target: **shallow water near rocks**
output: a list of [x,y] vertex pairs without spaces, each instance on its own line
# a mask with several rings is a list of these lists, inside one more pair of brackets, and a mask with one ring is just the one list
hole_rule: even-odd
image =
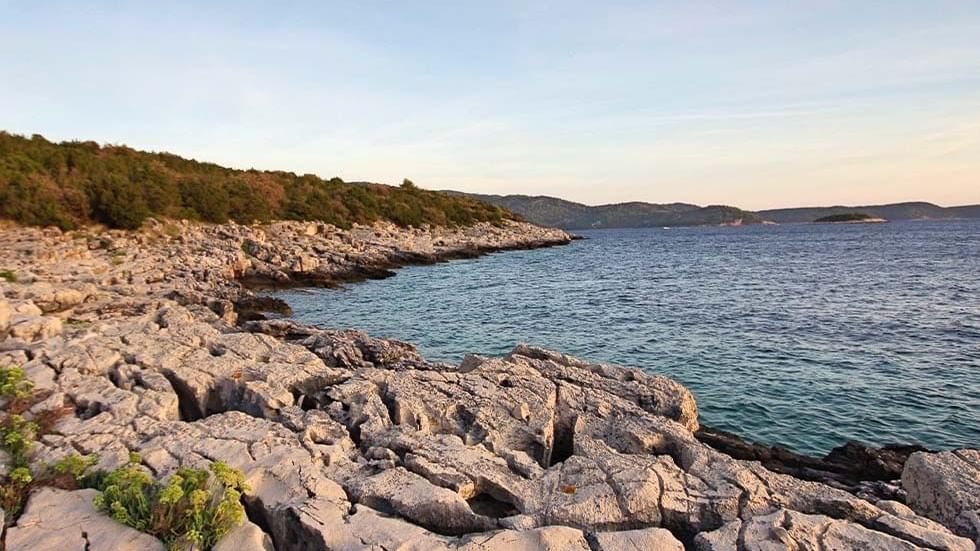
[[276,294],[291,304],[298,320],[327,327],[363,329],[372,335],[413,342],[429,360],[458,362],[465,353],[505,354],[518,342],[528,342],[591,360],[631,366],[676,378],[694,391],[704,424],[735,432],[749,440],[782,445],[803,453],[822,454],[850,439],[873,445],[914,442],[938,449],[980,445],[980,219],[857,225],[793,225],[761,227],[603,230],[579,232],[589,239],[557,248],[499,253],[478,259],[402,269],[395,277],[351,285],[341,290],[292,290]]

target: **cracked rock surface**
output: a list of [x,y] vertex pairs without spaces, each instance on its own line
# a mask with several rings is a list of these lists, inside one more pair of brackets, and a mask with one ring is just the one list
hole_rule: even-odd
[[[177,225],[178,233],[160,226],[138,234],[115,232],[90,236],[27,228],[0,230],[0,268],[14,272],[18,281],[0,283],[0,364],[21,365],[51,406],[69,406],[75,411],[36,445],[35,463],[52,462],[69,453],[98,454],[100,469],[122,465],[134,450],[153,474],[162,479],[178,468],[222,460],[244,472],[251,490],[243,497],[250,521],[220,543],[222,549],[334,550],[689,549],[889,549],[974,550],[977,475],[944,454],[914,454],[903,477],[912,509],[896,501],[869,501],[842,490],[767,470],[759,462],[737,460],[697,440],[698,410],[691,393],[676,381],[634,369],[598,364],[523,344],[502,358],[467,357],[459,366],[425,361],[411,344],[371,337],[355,330],[318,328],[280,319],[240,319],[232,304],[249,295],[240,280],[327,284],[403,265],[496,250],[559,244],[569,238],[562,232],[516,223],[460,229],[402,230],[383,225],[343,231],[317,224],[283,223],[262,227]],[[89,493],[45,489],[32,495],[25,513],[5,537],[9,549],[153,549],[157,542],[92,512]],[[18,543],[51,541],[47,548]]]

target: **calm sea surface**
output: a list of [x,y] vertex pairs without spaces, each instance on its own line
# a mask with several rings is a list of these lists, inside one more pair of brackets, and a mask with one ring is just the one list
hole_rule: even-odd
[[766,227],[608,230],[580,232],[589,239],[550,249],[501,253],[477,259],[401,270],[394,278],[352,285],[343,290],[295,290],[278,294],[292,305],[299,320],[328,327],[361,328],[373,335],[414,342],[428,359],[458,362],[465,353],[504,354],[518,342],[533,343],[587,359],[630,366],[674,377],[695,393],[703,423],[735,432],[747,438],[810,453],[824,453],[850,439],[872,444],[917,442],[936,449],[980,445],[980,220],[906,222],[860,225],[793,225]]

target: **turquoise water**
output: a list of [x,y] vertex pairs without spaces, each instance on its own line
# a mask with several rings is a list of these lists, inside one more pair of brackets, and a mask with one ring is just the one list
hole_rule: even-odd
[[501,253],[478,259],[403,269],[393,278],[352,285],[342,290],[295,290],[278,294],[292,305],[299,320],[329,327],[356,327],[375,335],[414,342],[428,359],[458,362],[465,353],[503,354],[521,340],[592,360],[637,367],[676,378],[695,392],[703,423],[735,432],[747,438],[808,453],[824,453],[850,439],[872,444],[917,442],[932,448],[980,447],[980,220],[911,222],[863,225],[793,225],[769,227],[608,230],[581,232],[588,240],[550,249]]

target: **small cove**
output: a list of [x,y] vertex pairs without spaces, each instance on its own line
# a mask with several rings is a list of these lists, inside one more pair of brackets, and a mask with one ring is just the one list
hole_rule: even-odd
[[297,320],[327,327],[364,329],[369,334],[413,342],[428,359],[458,362],[465,353],[504,354],[518,342],[528,342],[587,359],[635,367],[674,377],[696,394],[703,422],[760,442],[783,445],[803,453],[822,454],[850,439],[874,446],[897,441],[944,449],[980,444],[980,220],[957,220],[858,225],[792,225],[769,227],[602,230],[582,232],[588,239],[557,248],[499,253],[480,258],[401,269],[395,277],[350,285],[340,289],[297,289],[276,293],[293,307]]

